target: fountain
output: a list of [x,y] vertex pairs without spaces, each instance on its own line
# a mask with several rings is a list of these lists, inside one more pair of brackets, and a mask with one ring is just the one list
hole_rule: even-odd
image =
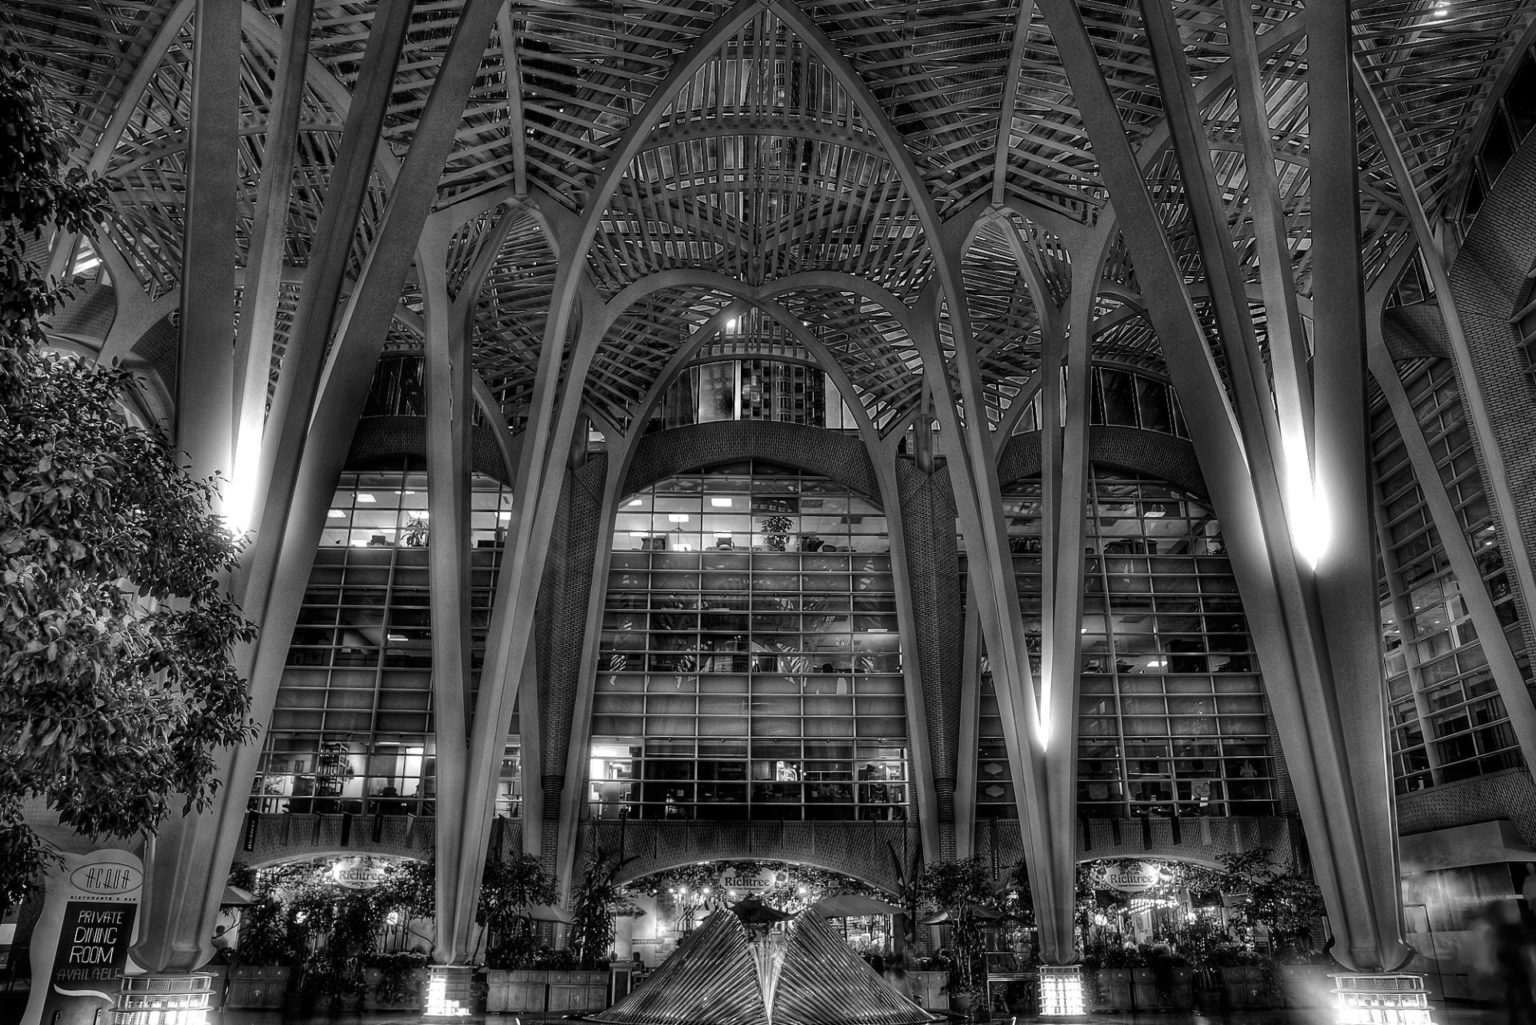
[[790,923],[786,934],[747,924],[739,914],[723,911],[711,915],[642,986],[607,1010],[585,1016],[585,1020],[612,1025],[921,1025],[939,1020],[887,985],[815,912],[804,912]]

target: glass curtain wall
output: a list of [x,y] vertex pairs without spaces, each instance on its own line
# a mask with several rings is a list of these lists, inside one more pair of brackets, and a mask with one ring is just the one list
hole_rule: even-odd
[[1450,362],[1426,359],[1405,372],[1404,384],[1461,527],[1471,547],[1482,579],[1465,585],[1454,578],[1393,417],[1380,396],[1373,411],[1373,438],[1382,556],[1382,623],[1395,786],[1400,793],[1503,769],[1522,767],[1523,759],[1462,595],[1463,586],[1485,586],[1525,680],[1531,679],[1519,617]]
[[[1208,505],[1164,483],[1093,469],[1087,515],[1079,711],[1079,809],[1085,818],[1191,815],[1275,815],[1277,801],[1267,708],[1237,589],[1221,541],[1220,527]],[[1005,513],[1034,673],[1040,668],[1042,526],[1040,481],[1019,481],[1004,489]],[[984,671],[978,776],[978,814],[983,817],[1016,817],[995,693]]]
[[834,481],[756,460],[670,477],[622,502],[615,524],[593,711],[589,796],[594,817],[734,819],[902,819],[910,800],[902,660],[885,517],[876,503]]
[[[346,473],[338,483],[294,632],[251,799],[251,809],[261,812],[431,814],[435,792],[435,745],[431,695],[431,634],[427,556],[432,542],[424,472],[403,467],[397,470]],[[492,479],[476,476],[472,496],[471,607],[472,671],[479,672],[506,521],[510,518],[512,495]],[[515,715],[498,793],[498,812],[510,816],[520,812],[520,780]]]

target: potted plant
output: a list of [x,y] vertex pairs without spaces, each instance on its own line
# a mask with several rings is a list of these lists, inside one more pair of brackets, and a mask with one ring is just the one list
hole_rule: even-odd
[[315,881],[304,888],[294,902],[296,920],[302,920],[319,940],[305,961],[302,989],[306,1004],[312,1007],[324,1006],[332,1013],[339,1013],[349,1001],[360,1002],[366,987],[363,959],[371,954],[384,921],[385,911],[371,891],[338,886],[332,883]]
[[1156,1010],[1188,1010],[1194,1008],[1193,985],[1193,973],[1187,958],[1163,942],[1140,947],[1142,966],[1132,968],[1135,1009],[1139,1011]]
[[531,915],[532,908],[538,905],[552,905],[556,898],[555,888],[536,857],[524,854],[509,860],[489,862],[483,875],[477,919],[489,941],[487,957],[487,1011],[521,1013],[547,1011],[549,997],[547,968],[535,964],[539,946]]
[[360,959],[365,987],[362,1006],[364,1010],[406,1010],[419,1011],[424,1007],[429,957],[424,953],[417,951],[397,951],[388,953],[372,953],[363,955]]
[[1135,1010],[1134,987],[1134,970],[1145,965],[1141,951],[1133,944],[1112,941],[1104,943],[1097,955],[1096,992],[1096,1010]]
[[288,990],[294,965],[300,963],[303,946],[303,930],[293,919],[291,912],[271,889],[262,889],[255,896],[255,902],[243,908],[237,934],[237,940],[230,957],[225,1007],[247,1009],[274,1009],[282,1007]]
[[616,867],[598,850],[584,872],[574,895],[569,933],[569,946],[576,962],[574,970],[568,970],[562,980],[551,979],[551,1011],[570,1012],[600,1010],[606,1006],[610,984],[609,969],[615,932],[613,906],[621,898],[621,889],[611,880]]
[[941,914],[945,922],[951,926],[950,951],[947,968],[949,975],[947,989],[953,1010],[968,1010],[975,995],[985,991],[986,971],[979,921],[979,916],[997,917],[991,910],[996,900],[981,858],[973,857],[967,859],[932,863],[926,866],[916,880],[915,886],[918,899]]
[[1235,944],[1224,944],[1213,952],[1212,963],[1219,982],[1223,1009],[1244,1009],[1270,1006],[1272,1002],[1272,979],[1267,959],[1258,953]]
[[790,516],[781,514],[767,515],[761,520],[761,527],[764,543],[769,550],[779,552],[786,551],[789,532],[794,524]]

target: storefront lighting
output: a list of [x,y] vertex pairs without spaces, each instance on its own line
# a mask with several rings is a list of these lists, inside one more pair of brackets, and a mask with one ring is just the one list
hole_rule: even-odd
[[111,1020],[114,1025],[206,1025],[209,1021],[213,995],[211,974],[195,973],[187,975],[149,975],[125,976]]
[[424,1018],[468,1018],[473,1014],[474,1002],[473,993],[474,967],[465,965],[429,965],[425,1011]]
[[1040,1012],[1042,1016],[1071,1016],[1084,1014],[1083,985],[1081,967],[1077,965],[1063,966],[1042,965],[1039,972]]
[[1338,1025],[1433,1025],[1423,976],[1402,973],[1343,973],[1335,976]]
[[712,497],[710,500],[712,507],[719,508],[730,508],[733,504],[733,499],[729,497]]

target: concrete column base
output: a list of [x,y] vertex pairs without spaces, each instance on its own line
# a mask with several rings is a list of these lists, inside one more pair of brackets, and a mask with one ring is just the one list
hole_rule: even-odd
[[476,966],[463,964],[447,965],[428,965],[428,976],[426,1002],[424,1016],[429,1019],[459,1019],[472,1016],[475,1012],[474,981]]
[[111,1013],[111,1025],[207,1025],[214,1002],[213,974],[194,972],[134,975],[123,977],[117,1002]]
[[1054,966],[1041,965],[1039,971],[1040,1013],[1042,1017],[1082,1016],[1085,1012],[1082,969],[1080,965]]
[[1340,1025],[1433,1025],[1424,976],[1410,973],[1341,973],[1335,976],[1336,1010],[1335,1021]]

